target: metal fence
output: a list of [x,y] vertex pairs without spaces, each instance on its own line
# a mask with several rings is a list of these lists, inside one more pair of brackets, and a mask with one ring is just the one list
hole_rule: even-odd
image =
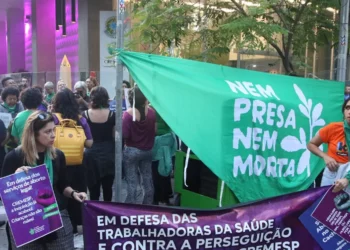
[[[43,87],[46,82],[50,81],[54,83],[56,88],[56,85],[59,79],[60,73],[61,72],[23,72],[19,73],[0,74],[0,81],[5,78],[8,77],[12,77],[18,84],[21,83],[23,78],[27,79],[28,83],[28,86],[33,86],[38,85],[42,87]],[[71,72],[72,80],[72,87],[76,81],[84,81],[90,76],[90,72],[82,71],[80,72]],[[96,77],[98,81],[100,76],[99,72],[96,72]]]

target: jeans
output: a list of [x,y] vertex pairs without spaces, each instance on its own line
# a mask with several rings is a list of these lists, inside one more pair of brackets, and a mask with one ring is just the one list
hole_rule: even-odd
[[127,183],[127,196],[125,202],[135,204],[137,203],[137,187],[140,185],[144,193],[142,204],[153,204],[154,189],[152,175],[152,150],[146,151],[131,147],[125,147],[123,154],[124,168],[125,179]]

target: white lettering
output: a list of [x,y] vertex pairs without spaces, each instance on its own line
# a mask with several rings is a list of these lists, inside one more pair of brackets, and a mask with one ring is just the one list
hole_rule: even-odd
[[250,177],[253,173],[253,166],[252,155],[249,155],[246,159],[246,160],[244,163],[241,156],[235,156],[233,162],[233,176],[237,178],[238,172],[240,169],[241,174],[245,174],[248,167],[249,167],[249,175]]
[[250,110],[251,106],[250,100],[245,98],[237,98],[236,100],[235,98],[234,109],[234,121],[240,121],[241,119],[241,115],[246,113]]

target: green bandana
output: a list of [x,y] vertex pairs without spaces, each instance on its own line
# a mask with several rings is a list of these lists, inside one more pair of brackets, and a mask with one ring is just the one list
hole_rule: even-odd
[[6,108],[9,113],[11,114],[15,113],[17,104],[13,106],[9,106],[5,101],[2,105]]
[[349,148],[350,144],[350,126],[346,120],[344,120],[344,131],[345,135],[346,143],[348,149],[348,153],[350,156],[350,146]]
[[[48,171],[49,177],[52,184],[53,182],[53,168],[52,159],[50,157],[50,152],[48,151],[46,151],[44,160],[44,164],[45,164]],[[37,164],[34,165],[37,166]],[[33,165],[32,167],[34,167]]]

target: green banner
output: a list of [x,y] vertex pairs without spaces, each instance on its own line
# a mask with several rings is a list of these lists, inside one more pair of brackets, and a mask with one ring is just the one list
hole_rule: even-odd
[[307,189],[324,167],[324,161],[310,154],[306,147],[308,142],[322,126],[333,121],[338,121],[342,119],[341,107],[344,97],[344,83],[276,75],[169,57],[122,51],[119,56],[143,92],[159,113],[174,131],[212,171],[228,185],[242,202],[280,195]]

